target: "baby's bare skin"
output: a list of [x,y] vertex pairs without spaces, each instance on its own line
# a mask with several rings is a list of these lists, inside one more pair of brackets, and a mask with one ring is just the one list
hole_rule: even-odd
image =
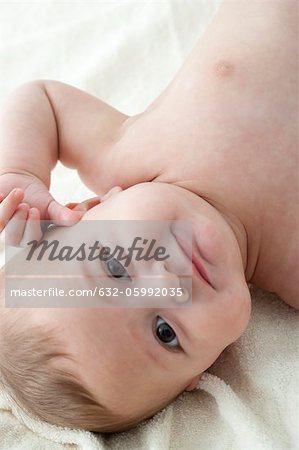
[[296,0],[242,1],[226,0],[170,85],[143,113],[129,117],[84,92],[61,83],[48,81],[34,83],[17,92],[4,111],[0,121],[2,127],[0,173],[5,196],[14,186],[26,190],[24,201],[40,211],[41,218],[54,219],[65,218],[66,211],[48,196],[50,173],[58,158],[67,166],[75,168],[85,183],[101,196],[116,184],[124,188],[148,181],[175,184],[197,194],[216,208],[230,225],[239,244],[246,280],[264,289],[275,292],[291,305],[299,309],[299,258],[298,207],[299,191],[298,168],[298,41],[297,4]]
[[[145,112],[124,122],[120,139],[112,145],[105,157],[101,157],[101,185],[109,190],[111,179],[126,187],[140,181],[158,181],[172,183],[186,188],[198,194],[227,216],[241,233],[244,225],[248,239],[246,279],[257,286],[276,293],[290,305],[299,308],[299,222],[298,93],[298,27],[296,14],[297,6],[295,1],[246,2],[224,2],[206,33],[200,40],[173,81]],[[232,14],[235,20],[232,28]]]
[[[48,204],[50,170],[55,164],[57,157],[66,165],[77,169],[83,181],[100,196],[117,184],[123,189],[90,210],[87,204],[82,220],[145,219],[175,220],[185,218],[193,220],[200,243],[209,249],[213,259],[207,267],[217,289],[206,286],[200,277],[194,277],[192,288],[193,309],[172,309],[162,312],[181,338],[182,351],[174,353],[159,348],[150,328],[152,316],[158,311],[145,308],[120,310],[105,308],[99,312],[89,309],[53,309],[34,308],[26,310],[25,320],[46,326],[55,324],[68,351],[75,356],[74,365],[67,369],[79,374],[95,397],[119,411],[134,412],[158,405],[162,393],[170,399],[183,390],[191,390],[197,386],[201,375],[215,360],[224,348],[240,336],[249,322],[251,302],[246,282],[276,293],[287,303],[299,309],[298,165],[298,89],[297,46],[298,36],[295,1],[229,0],[224,2],[215,18],[170,85],[144,112],[133,117],[126,116],[86,93],[56,82],[44,82],[22,91],[15,101],[26,109],[18,116],[7,113],[12,139],[3,132],[4,150],[0,167],[7,175],[7,191],[16,186],[26,191],[24,200],[40,212],[41,217],[59,218],[65,211],[53,201]],[[28,142],[25,155],[15,138],[15,126],[22,122]],[[31,142],[40,142],[35,151],[45,150],[44,158],[36,159],[28,158]],[[29,122],[36,117],[36,105],[39,109],[40,128]],[[25,172],[25,178],[11,176],[14,168]],[[149,360],[145,351],[146,345],[154,354],[155,363]],[[182,338],[179,324],[186,329],[191,339]],[[51,231],[61,237],[67,231],[60,227]],[[45,93],[51,101],[52,113],[45,99]],[[32,186],[30,171],[38,180]],[[13,112],[17,109],[13,101],[8,109]],[[28,196],[27,182],[35,195]],[[33,102],[32,110],[27,110],[28,99]],[[20,154],[24,159],[20,168]]]

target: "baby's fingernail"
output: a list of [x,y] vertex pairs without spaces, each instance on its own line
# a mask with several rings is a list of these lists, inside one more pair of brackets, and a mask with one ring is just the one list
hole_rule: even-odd
[[71,209],[75,208],[78,204],[79,203],[69,203],[65,205],[67,208]]
[[23,195],[23,191],[21,189],[17,188],[13,190],[13,196],[16,198],[21,197],[19,196]]
[[33,218],[37,217],[39,214],[39,210],[37,208],[33,207],[31,209],[30,207],[29,214],[31,218]]

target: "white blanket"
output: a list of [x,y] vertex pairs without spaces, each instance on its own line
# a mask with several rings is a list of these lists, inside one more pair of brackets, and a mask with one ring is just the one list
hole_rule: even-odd
[[[252,289],[253,306],[251,320],[245,333],[238,341],[226,349],[201,382],[199,391],[183,394],[171,405],[152,419],[128,432],[106,436],[59,428],[30,419],[13,406],[5,393],[0,393],[0,450],[112,449],[125,450],[299,450],[299,313],[271,294]],[[56,79],[76,86],[101,98],[127,114],[134,114],[142,111],[168,84],[217,9],[220,0],[142,1],[76,1],[68,2],[39,0],[34,2],[0,2],[0,106],[6,95],[18,85],[27,81],[41,78]],[[51,191],[61,202],[78,201],[92,195],[82,184],[75,173],[59,164],[55,170]]]

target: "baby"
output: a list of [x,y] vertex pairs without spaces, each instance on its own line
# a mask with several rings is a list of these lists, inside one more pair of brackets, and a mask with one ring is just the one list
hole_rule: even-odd
[[[0,189],[3,193],[0,208],[1,229],[10,243],[17,245],[42,237],[40,219],[52,220],[57,226],[65,220],[190,220],[197,247],[192,276],[192,309],[156,308],[50,309],[34,308],[15,310],[2,307],[0,322],[0,367],[2,381],[20,405],[35,415],[51,423],[102,432],[125,431],[165,407],[182,392],[196,388],[203,372],[210,367],[225,348],[241,336],[249,322],[251,305],[248,283],[276,293],[288,304],[299,310],[298,147],[298,33],[296,1],[227,1],[223,2],[216,16],[169,86],[143,113],[129,117],[84,92],[59,82],[40,80],[22,86],[9,97],[1,113],[1,134]],[[49,194],[50,174],[58,159],[65,165],[77,170],[81,178],[98,196],[79,205],[62,206]],[[56,227],[53,234],[61,232],[62,228]]]

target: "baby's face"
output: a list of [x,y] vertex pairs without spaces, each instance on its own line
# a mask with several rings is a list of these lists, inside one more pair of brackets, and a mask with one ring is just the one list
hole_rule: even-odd
[[[209,367],[226,347],[237,339],[246,328],[250,315],[251,303],[240,252],[234,232],[220,213],[200,197],[180,187],[162,183],[143,183],[115,194],[103,202],[89,209],[81,220],[191,220],[195,240],[201,250],[197,255],[209,278],[211,285],[203,280],[193,268],[192,278],[192,308],[114,308],[92,309],[38,309],[26,310],[37,322],[57,326],[68,350],[74,354],[76,360],[72,368],[84,380],[86,385],[101,402],[118,411],[137,412],[153,408],[161,402],[161,398],[172,398],[187,388],[196,387],[198,376]],[[162,342],[159,327],[162,322],[170,331],[170,342]],[[120,280],[122,287],[130,284],[130,280]],[[52,232],[52,237],[60,233],[58,228]],[[127,272],[133,269],[127,266]]]

